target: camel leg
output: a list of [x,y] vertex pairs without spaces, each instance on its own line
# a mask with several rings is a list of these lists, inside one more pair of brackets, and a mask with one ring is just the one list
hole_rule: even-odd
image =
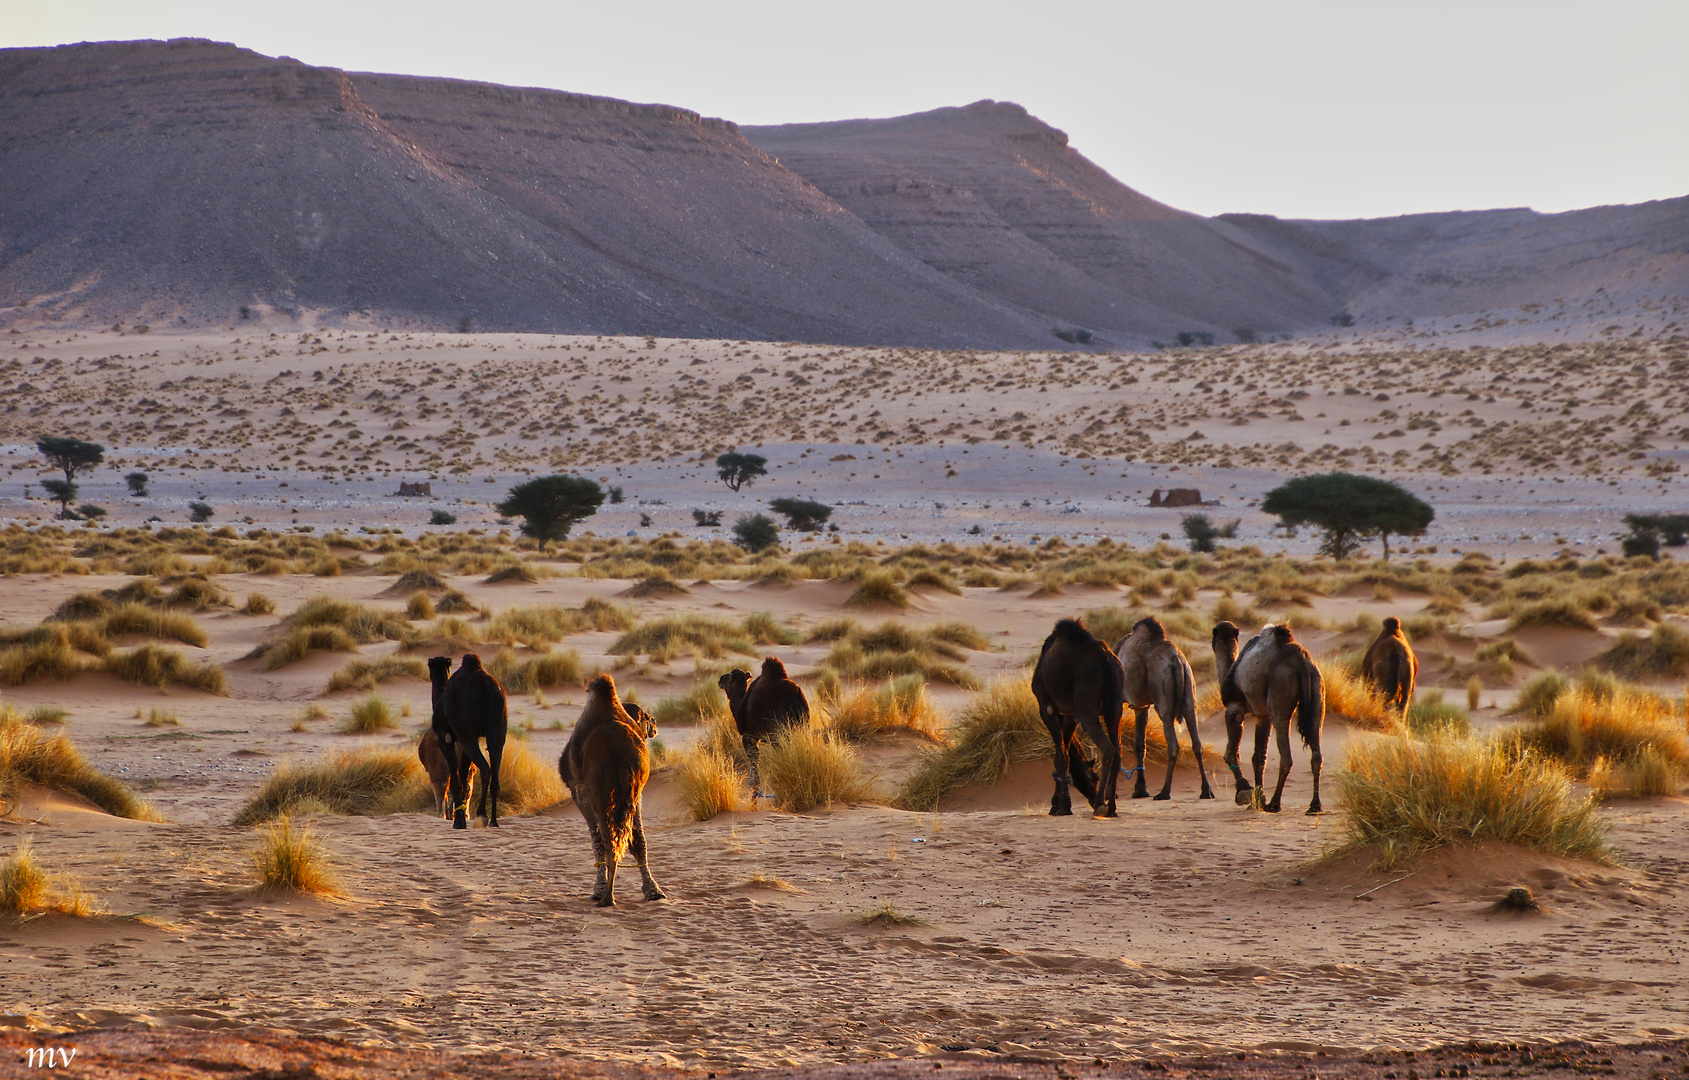
[[1070,775],[1069,769],[1070,737],[1060,717],[1054,710],[1046,708],[1043,712],[1043,718],[1052,740],[1053,752],[1053,778],[1055,785],[1049,812],[1051,816],[1071,816],[1072,810],[1069,791]]
[[741,735],[742,742],[749,765],[749,776],[752,794],[753,806],[757,798],[767,797],[760,787],[760,777],[758,767],[758,753],[760,741],[748,735]]
[[[1201,792],[1200,799],[1211,799],[1215,797],[1206,772],[1204,760],[1204,751],[1197,729],[1197,723],[1195,715],[1187,716],[1186,724],[1193,752],[1197,760],[1201,782]],[[1172,738],[1171,724],[1168,739]]]
[[633,832],[630,846],[641,874],[644,898],[649,901],[667,899],[648,868],[646,843],[642,822],[642,809],[636,809],[633,821]]
[[1240,748],[1243,732],[1243,713],[1241,708],[1233,706],[1226,709],[1225,723],[1227,731],[1227,748],[1223,756],[1223,760],[1233,774],[1236,786],[1235,799],[1236,805],[1246,805],[1250,803],[1252,789],[1241,770],[1239,758]]
[[[1313,739],[1309,741],[1310,757],[1310,764],[1313,786],[1313,793],[1312,800],[1306,814],[1311,815],[1321,814],[1322,810],[1319,789],[1322,761],[1318,732]],[[1285,738],[1288,742],[1288,724]]]
[[[1178,754],[1177,726],[1172,712],[1161,713],[1158,707],[1158,713],[1162,721],[1168,757],[1163,789],[1153,798],[1158,801],[1170,800],[1175,766]],[[1142,780],[1142,773],[1140,772],[1140,783]],[[1140,769],[1143,764],[1140,758]]]
[[472,795],[472,787],[470,779],[470,770],[474,763],[469,754],[462,752],[461,747],[456,760],[451,790],[451,796],[453,804],[453,829],[468,829],[467,819],[469,803]]
[[1264,808],[1269,812],[1276,813],[1280,811],[1282,792],[1292,765],[1292,757],[1289,725],[1291,719],[1288,717],[1273,724],[1277,739],[1277,744],[1280,757],[1278,778],[1273,798]]
[[489,738],[487,750],[487,756],[490,766],[482,797],[482,813],[487,816],[488,827],[498,828],[498,803],[500,791],[500,770],[502,759],[503,740],[496,742]]
[[1132,798],[1136,799],[1148,797],[1145,775],[1145,764],[1146,734],[1149,709],[1133,707],[1135,723],[1134,733],[1135,781]]
[[1099,803],[1099,783],[1077,737],[1077,730],[1068,730],[1067,746],[1069,773],[1073,785],[1094,809]]
[[604,835],[589,811],[583,806],[583,814],[587,819],[588,828],[591,835],[595,864],[595,885],[590,897],[593,902],[602,906],[606,897],[610,895],[606,879],[605,867],[608,856],[608,847],[604,839]]
[[1085,718],[1085,729],[1102,756],[1097,798],[1093,803],[1094,817],[1117,817],[1117,782],[1120,771],[1121,754],[1119,738],[1119,717],[1109,718],[1099,714]]
[[[1254,779],[1256,788],[1264,789],[1264,766],[1267,754],[1267,746],[1272,727],[1268,720],[1257,718],[1254,743],[1255,747],[1252,760]],[[1277,812],[1277,806],[1266,807],[1271,812]]]

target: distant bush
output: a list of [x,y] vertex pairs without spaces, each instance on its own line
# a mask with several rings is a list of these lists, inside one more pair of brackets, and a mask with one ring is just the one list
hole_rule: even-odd
[[458,519],[456,515],[450,512],[440,509],[436,509],[431,512],[429,524],[437,526],[448,526],[456,523]]
[[203,501],[195,500],[188,504],[192,522],[200,523],[210,520],[215,514],[214,508],[209,504]]
[[833,510],[831,506],[814,500],[791,497],[782,497],[771,500],[769,504],[771,510],[785,518],[789,529],[801,532],[810,532],[819,531],[827,522]]
[[769,516],[761,514],[744,515],[737,519],[733,527],[734,543],[740,547],[753,553],[758,553],[779,544],[779,527]]

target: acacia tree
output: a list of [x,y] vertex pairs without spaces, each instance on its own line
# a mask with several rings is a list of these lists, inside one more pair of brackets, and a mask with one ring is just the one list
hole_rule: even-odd
[[47,481],[43,485],[62,505],[60,518],[75,518],[69,504],[76,496],[77,486],[74,481],[77,474],[91,471],[103,461],[104,446],[68,436],[42,436],[37,443],[38,452],[54,467],[64,472],[64,481]]
[[1390,535],[1416,536],[1422,534],[1434,518],[1433,508],[1396,483],[1376,478],[1336,472],[1296,478],[1268,492],[1261,502],[1261,511],[1278,517],[1287,528],[1310,523],[1326,533],[1319,551],[1342,559],[1354,553],[1362,541],[1376,537],[1382,538],[1384,559],[1388,560]]
[[738,517],[732,528],[735,545],[753,553],[758,553],[777,544],[779,540],[779,527],[773,519],[762,513]]
[[766,457],[749,453],[727,452],[717,456],[718,476],[732,491],[738,491],[743,486],[754,482],[755,477],[766,475]]
[[772,510],[786,519],[788,528],[801,532],[810,532],[817,531],[825,525],[831,514],[833,508],[829,505],[812,500],[794,497],[780,497],[770,501],[769,505]]
[[595,514],[605,499],[605,493],[597,482],[578,476],[553,475],[530,480],[513,487],[505,500],[495,507],[502,516],[523,518],[521,533],[539,541],[542,552],[549,541],[566,539],[573,526]]

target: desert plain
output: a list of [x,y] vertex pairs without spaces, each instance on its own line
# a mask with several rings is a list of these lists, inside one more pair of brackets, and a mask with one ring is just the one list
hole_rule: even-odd
[[[1214,621],[1288,622],[1321,665],[1335,672],[1393,614],[1406,622],[1420,656],[1419,701],[1447,703],[1478,736],[1529,726],[1522,690],[1548,672],[1602,671],[1660,695],[1683,728],[1684,659],[1664,655],[1689,610],[1673,547],[1656,560],[1620,557],[1623,514],[1679,512],[1689,429],[1689,348],[1670,299],[1615,322],[1586,316],[1566,341],[1491,328],[1555,313],[1513,312],[1469,325],[1154,353],[989,353],[646,338],[426,333],[259,318],[214,331],[17,329],[0,339],[0,514],[8,546],[0,607],[9,642],[146,581],[142,602],[188,618],[202,636],[114,630],[104,649],[170,648],[215,680],[139,685],[78,647],[75,672],[19,675],[2,693],[15,723],[69,739],[93,766],[132,787],[159,820],[117,817],[74,793],[21,782],[7,792],[0,837],[83,894],[85,913],[51,912],[0,926],[4,1021],[14,1046],[108,1042],[107,1075],[200,1075],[101,1030],[252,1036],[218,1067],[258,1075],[392,1075],[562,1061],[709,1073],[921,1058],[990,1076],[1156,1068],[1326,1071],[1316,1055],[1413,1080],[1407,1053],[1471,1044],[1457,1075],[1526,1075],[1555,1066],[1676,1076],[1684,1061],[1683,928],[1689,921],[1683,776],[1664,794],[1599,793],[1611,856],[1591,861],[1496,842],[1390,856],[1353,843],[1340,791],[1346,754],[1401,729],[1355,698],[1327,698],[1323,815],[1308,816],[1307,751],[1297,742],[1282,814],[1234,803],[1208,633]],[[1168,800],[1122,799],[1118,818],[1049,817],[1049,744],[917,808],[905,793],[981,696],[1020,684],[1056,618],[1119,630],[1157,614],[1194,665],[1205,766],[1219,798],[1206,801],[1187,745]],[[417,659],[480,650],[505,677],[527,801],[494,829],[457,830],[419,805],[376,815],[293,807],[326,853],[336,885],[321,895],[259,889],[251,854],[265,825],[251,805],[278,770],[414,747],[431,705]],[[695,821],[680,765],[712,737],[708,688],[718,672],[776,654],[819,701],[913,695],[923,720],[857,732],[860,797],[794,812],[765,799]],[[601,669],[660,719],[644,821],[664,901],[644,902],[626,869],[617,908],[592,907],[587,833],[552,769],[583,702],[581,681]],[[1338,563],[1255,508],[1266,491],[1294,475],[1338,468],[1395,479],[1436,508],[1427,533]],[[559,471],[622,489],[568,541],[542,551],[494,507],[515,482]],[[72,434],[107,448],[77,497],[108,512],[87,522],[55,522],[34,440]],[[272,652],[314,597],[369,608],[388,620],[346,651]],[[782,533],[780,548],[753,556],[728,544],[730,524],[780,495],[829,503],[835,530]],[[769,472],[735,493],[715,478],[714,456],[732,448],[765,455]],[[1191,511],[1239,525],[1211,556],[1190,553],[1179,526]],[[1150,507],[1153,491],[1195,487],[1201,507]],[[1598,1049],[1521,1061],[1521,1049],[1575,1041]],[[373,694],[387,726],[341,730]],[[1534,910],[1497,906],[1517,886],[1533,890]],[[563,610],[546,632],[510,613]],[[710,633],[636,636],[689,621]],[[148,495],[127,494],[129,471],[147,473]]]

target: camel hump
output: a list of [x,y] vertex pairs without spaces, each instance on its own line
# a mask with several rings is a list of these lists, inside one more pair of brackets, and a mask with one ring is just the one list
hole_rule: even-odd
[[481,659],[476,653],[471,652],[463,655],[461,663],[460,671],[482,671],[483,667]]
[[1271,631],[1274,641],[1280,646],[1294,643],[1295,639],[1290,627],[1280,624],[1278,625],[1270,625],[1267,629]]
[[601,673],[590,681],[587,688],[589,694],[595,697],[610,698],[614,697],[616,690],[612,677],[608,674]]
[[1078,619],[1061,619],[1056,623],[1053,635],[1074,644],[1085,644],[1095,640],[1089,630]]
[[768,656],[763,661],[761,672],[762,676],[772,681],[788,679],[787,671],[783,663],[778,657]]
[[1383,630],[1388,633],[1395,634],[1400,633],[1401,629],[1401,623],[1398,617],[1393,616],[1385,617],[1382,623]]
[[1159,620],[1153,616],[1148,616],[1138,621],[1134,627],[1134,631],[1141,628],[1145,630],[1147,636],[1153,641],[1161,641],[1166,639],[1166,632]]

